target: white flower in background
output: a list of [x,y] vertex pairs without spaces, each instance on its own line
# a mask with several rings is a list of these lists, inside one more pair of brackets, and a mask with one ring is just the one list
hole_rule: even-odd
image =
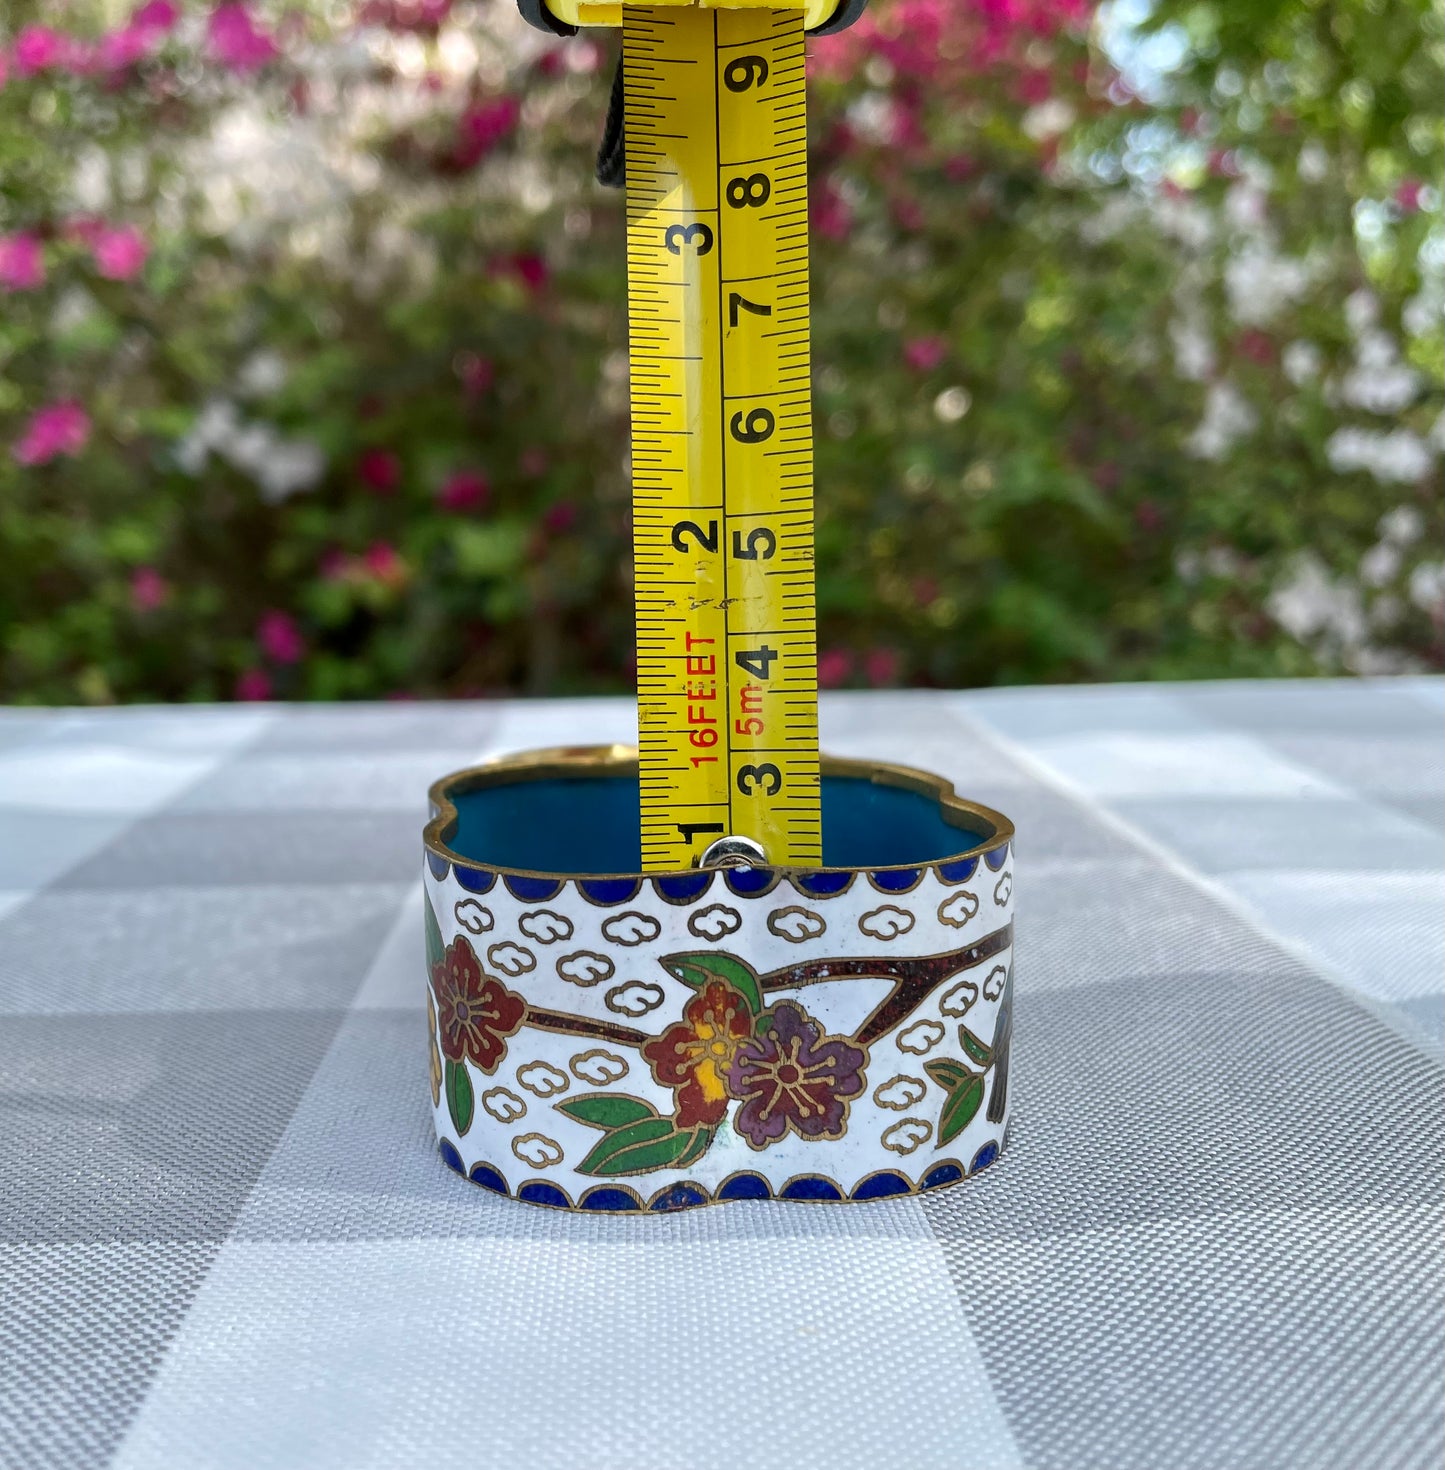
[[1445,613],[1445,562],[1421,563],[1413,569],[1409,579],[1409,592],[1412,602],[1423,611],[1434,614]]
[[1197,457],[1217,461],[1242,437],[1252,431],[1258,421],[1255,412],[1236,389],[1227,383],[1215,383],[1207,390],[1204,417],[1186,441],[1187,450]]
[[1026,110],[1020,125],[1025,134],[1035,141],[1042,141],[1065,132],[1075,120],[1074,108],[1062,99],[1052,97]]
[[1092,215],[1083,220],[1079,228],[1082,239],[1091,244],[1102,244],[1116,238],[1138,222],[1141,214],[1138,200],[1132,195],[1120,192],[1107,195],[1102,203]]
[[287,380],[288,370],[284,359],[275,351],[263,349],[252,354],[241,367],[237,380],[238,391],[245,397],[265,397],[279,392]]
[[1386,513],[1381,517],[1377,528],[1382,538],[1399,546],[1407,546],[1418,540],[1424,531],[1424,518],[1418,508],[1412,505],[1403,504]]
[[1422,290],[1406,302],[1402,310],[1402,324],[1409,335],[1413,337],[1425,336],[1439,329],[1445,316],[1445,289],[1440,281],[1433,280],[1426,283]]
[[1363,469],[1382,483],[1414,483],[1429,471],[1432,461],[1429,445],[1418,435],[1404,428],[1386,432],[1378,432],[1352,427],[1338,429],[1326,443],[1326,453],[1333,468],[1340,473]]
[[1415,370],[1399,360],[1397,345],[1388,334],[1371,327],[1360,334],[1356,349],[1356,366],[1346,374],[1340,385],[1340,395],[1346,403],[1381,415],[1397,413],[1409,405],[1418,393],[1422,380]]
[[95,298],[82,286],[73,285],[64,289],[56,303],[51,318],[51,329],[55,334],[63,336],[83,326],[92,316],[96,309]]
[[1306,340],[1298,340],[1287,345],[1282,354],[1281,363],[1285,374],[1294,385],[1298,387],[1317,378],[1321,369],[1323,360],[1321,350],[1313,343]]
[[933,406],[936,417],[943,423],[953,423],[964,417],[971,406],[971,396],[966,388],[959,385],[955,385],[947,388],[937,395]]
[[1305,294],[1310,282],[1310,273],[1302,262],[1277,255],[1262,243],[1253,243],[1232,257],[1225,266],[1224,277],[1231,313],[1243,325],[1264,325]]
[[196,477],[203,471],[212,452],[255,480],[264,500],[275,504],[294,494],[312,488],[325,472],[326,460],[320,448],[309,440],[284,438],[274,426],[263,421],[244,422],[232,401],[214,398],[206,403],[189,432],[175,448],[175,462],[186,473]]
[[1235,229],[1252,234],[1259,231],[1266,219],[1267,193],[1256,180],[1244,178],[1232,185],[1225,195],[1224,208],[1226,219]]
[[1176,240],[1188,250],[1199,251],[1209,244],[1214,234],[1214,220],[1207,207],[1191,198],[1161,196],[1153,203],[1152,212],[1157,227],[1163,235]]
[[79,154],[70,182],[70,198],[78,212],[89,214],[106,214],[112,203],[112,192],[109,157],[99,143],[86,146]]
[[1344,308],[1347,325],[1355,336],[1359,336],[1377,324],[1379,317],[1379,303],[1375,296],[1366,288],[1360,287],[1345,299]]
[[894,106],[891,98],[885,92],[869,91],[848,106],[847,115],[849,125],[860,136],[873,143],[878,144],[889,142],[892,137]]
[[1215,364],[1215,354],[1213,346],[1201,321],[1194,316],[1175,318],[1170,324],[1169,330],[1173,346],[1176,371],[1183,378],[1193,381],[1204,381],[1212,374]]
[[1362,581],[1369,586],[1380,587],[1393,580],[1400,570],[1402,558],[1399,548],[1387,542],[1381,542],[1370,548],[1361,559],[1359,568]]
[[1279,624],[1300,641],[1306,641],[1317,635],[1332,637],[1348,648],[1360,645],[1365,637],[1366,625],[1358,589],[1346,584],[1332,581],[1324,565],[1314,553],[1306,552],[1295,559],[1285,580],[1269,593],[1266,608]]
[[1297,173],[1302,180],[1309,183],[1317,183],[1323,181],[1329,171],[1329,157],[1323,146],[1317,140],[1310,140],[1301,149],[1297,159]]

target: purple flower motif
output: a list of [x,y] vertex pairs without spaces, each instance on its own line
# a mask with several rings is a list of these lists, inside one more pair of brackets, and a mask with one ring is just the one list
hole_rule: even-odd
[[727,1073],[728,1093],[741,1101],[733,1125],[753,1149],[760,1150],[784,1137],[789,1128],[805,1139],[838,1138],[846,1131],[848,1100],[863,1091],[866,1053],[843,1038],[824,1035],[821,1026],[794,1002],[784,1000],[759,1018],[761,1033],[738,1047]]

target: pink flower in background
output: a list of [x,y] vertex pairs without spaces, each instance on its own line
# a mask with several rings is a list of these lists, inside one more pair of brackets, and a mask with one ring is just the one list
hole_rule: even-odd
[[74,401],[67,400],[41,407],[30,419],[21,438],[12,449],[13,457],[23,465],[42,465],[60,456],[77,456],[87,443],[91,429],[91,421],[84,408]]
[[874,647],[863,655],[863,671],[868,684],[875,688],[896,686],[901,671],[902,661],[897,649],[889,647]]
[[943,338],[936,336],[928,336],[909,340],[903,347],[903,356],[906,363],[913,370],[926,373],[938,367],[948,355],[948,344]]
[[141,60],[154,48],[153,32],[131,25],[127,26],[102,36],[94,59],[101,70],[114,72],[121,71]]
[[495,378],[495,367],[491,361],[474,353],[468,352],[460,355],[456,367],[465,392],[472,397],[480,396],[491,386]]
[[845,684],[853,670],[853,656],[850,650],[839,648],[822,650],[817,657],[817,679],[819,687],[825,689],[838,688]]
[[461,115],[458,125],[457,161],[463,167],[471,167],[481,161],[515,126],[520,113],[520,101],[510,96],[504,96],[469,106]]
[[1401,209],[1408,213],[1417,212],[1421,207],[1421,197],[1424,186],[1420,180],[1410,179],[1401,183],[1395,192],[1394,199]]
[[852,211],[839,191],[824,179],[814,188],[810,205],[810,223],[814,232],[827,238],[839,241],[846,239],[852,229],[853,219]]
[[45,70],[64,66],[70,57],[71,47],[67,37],[47,26],[31,25],[21,29],[16,38],[12,50],[13,63],[18,76],[30,76]]
[[257,702],[269,700],[272,695],[272,681],[267,671],[257,668],[253,668],[244,671],[236,678],[234,689],[234,696],[238,701]]
[[141,232],[132,226],[121,226],[115,228],[103,227],[96,233],[90,247],[98,274],[107,279],[126,282],[134,277],[143,269],[150,247]]
[[35,290],[44,284],[45,270],[41,241],[38,236],[30,232],[23,232],[9,236],[0,236],[0,289],[11,292]]
[[485,475],[476,470],[461,470],[453,473],[444,483],[438,493],[438,505],[448,512],[464,512],[479,508],[485,504],[490,494],[490,485]]
[[389,496],[395,492],[401,483],[402,466],[398,456],[392,451],[374,447],[363,451],[358,460],[357,469],[363,484],[374,493],[381,496]]
[[256,27],[244,3],[222,3],[211,12],[207,28],[207,43],[212,56],[231,70],[244,73],[258,70],[276,58],[280,52],[271,37]]
[[522,253],[513,257],[510,263],[511,269],[529,290],[536,292],[545,287],[549,279],[550,271],[546,259],[538,253]]
[[179,8],[170,0],[149,0],[133,12],[130,21],[131,26],[139,29],[164,33],[173,28],[179,19]]
[[367,573],[376,580],[392,586],[398,586],[405,582],[408,570],[405,562],[393,546],[385,542],[374,542],[361,557],[361,563]]
[[519,468],[522,474],[535,478],[544,474],[548,466],[548,457],[545,450],[538,446],[532,445],[523,450],[519,458]]
[[262,652],[266,657],[279,664],[287,665],[299,662],[305,653],[306,647],[304,639],[294,619],[288,613],[272,610],[263,615],[257,629],[257,642]]
[[577,510],[572,502],[564,500],[555,503],[546,510],[543,517],[543,523],[546,530],[555,535],[564,535],[573,528],[577,519]]
[[131,578],[130,589],[132,605],[137,611],[148,612],[160,607],[169,599],[170,591],[169,585],[154,567],[145,566],[136,569]]

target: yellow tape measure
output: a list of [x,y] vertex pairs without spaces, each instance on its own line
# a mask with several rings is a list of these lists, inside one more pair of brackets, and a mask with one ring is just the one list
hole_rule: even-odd
[[633,481],[643,865],[649,872],[687,867],[721,836],[752,839],[775,866],[821,863],[817,720],[803,12],[796,10],[623,6]]

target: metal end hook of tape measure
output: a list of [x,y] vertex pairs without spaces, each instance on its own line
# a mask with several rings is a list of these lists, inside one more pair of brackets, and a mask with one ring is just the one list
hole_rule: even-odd
[[698,867],[705,869],[751,867],[770,867],[765,849],[757,841],[744,837],[723,837],[715,841],[703,852],[698,861]]

